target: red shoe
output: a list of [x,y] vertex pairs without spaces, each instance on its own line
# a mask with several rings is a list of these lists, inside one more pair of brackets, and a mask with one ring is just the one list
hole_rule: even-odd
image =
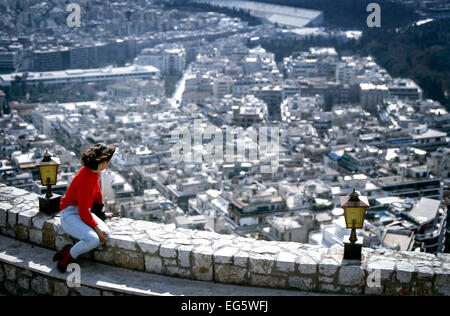
[[70,249],[74,246],[70,244],[68,244],[64,246],[62,250],[56,253],[53,258],[53,261],[58,261],[62,259],[65,255],[66,253],[70,251]]
[[60,272],[65,273],[67,270],[67,266],[71,263],[73,258],[72,257],[69,251],[67,251],[67,252],[63,258],[58,262],[57,267]]

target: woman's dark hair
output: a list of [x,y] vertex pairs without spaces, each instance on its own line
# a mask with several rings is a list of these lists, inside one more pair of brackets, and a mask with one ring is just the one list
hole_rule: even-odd
[[81,160],[83,165],[91,169],[96,170],[99,164],[105,161],[110,161],[116,149],[116,145],[106,145],[98,143],[84,150],[81,155]]

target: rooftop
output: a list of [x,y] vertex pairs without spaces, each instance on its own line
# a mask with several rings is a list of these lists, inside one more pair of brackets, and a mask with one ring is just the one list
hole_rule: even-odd
[[386,245],[393,249],[400,251],[410,251],[412,248],[414,241],[414,233],[410,232],[399,231],[393,230],[388,230],[384,236],[383,241],[382,239],[382,244]]
[[413,208],[409,213],[410,217],[420,224],[432,221],[437,217],[441,202],[438,200],[436,200],[422,197],[419,201]]
[[[159,73],[159,69],[152,66],[141,66],[131,65],[133,66],[119,67],[112,67],[93,69],[76,69],[59,71],[41,72],[28,72],[27,75],[28,80],[39,80],[43,79],[47,80],[52,79],[58,79],[77,78],[105,76],[114,76],[130,74],[149,74],[151,75]],[[4,82],[9,83],[13,81],[16,76],[23,76],[25,73],[12,73],[8,74],[4,74],[0,75],[0,83]]]

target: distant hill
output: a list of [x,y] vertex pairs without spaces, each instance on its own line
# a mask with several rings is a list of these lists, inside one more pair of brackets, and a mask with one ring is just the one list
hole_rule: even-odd
[[388,0],[301,0],[251,0],[257,2],[269,3],[323,11],[324,15],[324,22],[327,27],[367,29],[366,21],[367,17],[370,13],[366,11],[367,5],[374,2],[379,4],[381,8],[381,27],[396,27],[406,25],[418,20],[419,16],[410,8],[398,3],[394,3]]

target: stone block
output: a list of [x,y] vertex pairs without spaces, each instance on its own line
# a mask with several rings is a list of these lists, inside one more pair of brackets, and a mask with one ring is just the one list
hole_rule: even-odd
[[13,204],[11,204],[7,202],[1,201],[0,204],[0,212],[3,211],[3,212],[7,212],[13,208],[14,207]]
[[239,252],[233,256],[233,261],[234,265],[241,267],[247,267],[248,265],[249,257],[248,253],[244,252]]
[[151,255],[145,255],[145,271],[148,272],[154,273],[161,274],[163,270],[162,260],[159,256]]
[[288,284],[290,288],[293,288],[302,291],[312,291],[314,290],[316,286],[316,282],[314,278],[305,277],[293,276],[289,276],[288,279]]
[[224,264],[231,264],[232,262],[233,257],[239,250],[238,248],[226,246],[214,252],[214,261],[215,263]]
[[278,288],[287,288],[287,278],[283,278],[267,275],[263,275],[254,273],[250,273],[250,285],[255,286],[265,287]]
[[348,286],[360,286],[364,285],[365,281],[365,273],[361,266],[342,266],[339,273],[338,283],[339,285]]
[[193,248],[193,246],[185,245],[180,245],[182,246],[178,247],[178,262],[181,267],[190,267],[191,265],[191,260],[190,262],[191,255]]
[[[430,296],[434,294],[433,292],[433,288],[435,290],[431,281],[419,281],[421,282],[416,282],[412,287],[409,285],[411,289],[411,291],[410,295],[419,296]],[[404,284],[405,288],[407,285],[405,286]]]
[[53,229],[53,225],[47,221],[44,223],[43,236],[43,240],[42,245],[47,248],[55,250],[55,234]]
[[12,208],[13,206],[8,203],[0,202],[0,227],[5,228],[7,227],[7,218],[8,210]]
[[15,228],[15,233],[16,237],[18,240],[26,242],[29,241],[29,232],[28,227],[23,226],[21,225],[17,225]]
[[172,276],[183,278],[190,278],[191,276],[191,271],[188,269],[175,266],[167,266],[165,270],[166,274]]
[[30,278],[25,276],[19,276],[17,280],[18,286],[23,289],[28,290],[30,289]]
[[32,225],[32,221],[33,217],[37,215],[39,212],[39,210],[37,209],[31,209],[26,211],[25,211],[18,214],[18,224],[26,227],[30,227]]
[[128,235],[121,235],[112,233],[110,238],[107,243],[108,246],[116,247],[121,249],[135,251],[137,250],[136,245],[136,243],[132,237]]
[[345,287],[344,290],[344,294],[349,295],[362,295],[363,293],[364,288],[362,287]]
[[147,238],[143,238],[136,241],[137,245],[140,249],[140,250],[146,254],[154,255],[155,254],[159,252],[160,243],[158,243],[152,240]]
[[384,295],[395,296],[409,296],[411,288],[410,285],[387,284],[385,287]]
[[32,277],[33,276],[33,272],[31,270],[25,269],[20,268],[19,270],[18,268],[17,274],[20,276]]
[[206,246],[201,246],[193,250],[192,257],[192,261],[193,265],[192,267],[193,277],[198,280],[209,281],[213,281],[213,248]]
[[268,255],[251,255],[249,258],[249,270],[252,272],[260,274],[271,274],[273,269],[275,260],[272,256]]
[[420,266],[416,268],[417,280],[420,281],[431,281],[433,278],[434,272],[432,267],[426,266]]
[[29,193],[31,192],[25,191],[28,193],[20,197],[25,201],[28,202],[34,202],[38,203],[38,201],[39,195],[33,192]]
[[297,258],[297,256],[291,253],[283,251],[281,251],[278,255],[275,266],[279,271],[286,272],[291,272],[295,271],[295,266]]
[[326,293],[330,293],[334,294],[343,292],[343,291],[342,287],[332,284],[325,283],[321,283],[319,282],[317,289],[320,292]]
[[51,216],[41,212],[40,212],[32,218],[32,226],[37,229],[42,230],[44,229],[44,225],[46,221],[52,218]]
[[434,283],[434,288],[435,292],[439,295],[450,296],[450,272],[447,271],[445,272],[442,271],[436,275]]
[[5,273],[6,279],[11,281],[15,281],[17,277],[17,270],[15,266],[9,265],[6,264],[4,268],[5,268]]
[[93,251],[94,260],[105,263],[110,264],[114,263],[114,253],[113,249],[109,248],[105,249],[107,250],[97,250],[97,249]]
[[51,281],[46,278],[41,276],[37,276],[31,280],[31,289],[37,293],[42,295],[51,294]]
[[15,198],[24,196],[29,194],[31,193],[23,189],[12,187],[11,188],[10,186],[11,190],[9,193],[10,196]]
[[43,232],[40,230],[31,228],[29,231],[29,238],[30,242],[40,245],[42,245],[43,241]]
[[382,295],[384,292],[384,286],[380,285],[382,286],[367,285],[367,283],[364,289],[364,294],[367,295]]
[[279,253],[281,249],[278,246],[266,244],[252,249],[252,253],[253,252],[261,254],[267,254],[265,253],[271,254],[275,254]]
[[53,230],[56,236],[57,235],[61,235],[66,233],[62,227],[61,220],[60,222],[60,217],[54,217],[51,222],[53,226]]
[[8,280],[6,280],[3,285],[6,292],[12,295],[17,296],[18,294],[18,288],[16,283],[12,281]]
[[53,296],[68,296],[70,291],[69,290],[65,283],[55,281],[54,283],[53,292]]
[[177,258],[177,249],[178,245],[174,244],[162,244],[160,247],[159,252],[160,256],[164,258],[170,258],[172,259]]
[[334,277],[320,276],[318,276],[318,282],[325,283],[334,283]]
[[319,265],[319,273],[325,276],[334,276],[338,270],[339,268],[339,264],[333,260],[331,259],[324,259]]
[[15,229],[10,228],[12,229],[6,228],[8,229],[2,229],[2,234],[3,234],[10,237],[14,238],[16,237],[15,234]]
[[298,270],[300,274],[308,275],[312,275],[317,273],[317,266],[318,266],[315,261],[315,260],[306,255],[303,255],[298,257],[297,261],[298,265]]
[[145,266],[144,263],[144,255],[141,253],[134,252],[122,249],[115,249],[114,252],[114,264],[117,266],[129,269],[143,271]]
[[248,284],[248,272],[246,268],[229,265],[219,264],[215,264],[214,270],[215,274],[213,279],[218,282],[234,284]]
[[392,276],[395,269],[396,262],[394,261],[383,259],[378,259],[375,261],[370,262],[367,266],[367,271],[369,276],[373,274],[379,274],[381,282],[387,281],[391,279]]
[[7,222],[7,227],[9,228],[13,228],[13,230],[17,223],[17,215],[20,210],[14,208],[8,211]]
[[177,261],[176,259],[164,258],[162,258],[163,262],[163,266],[178,266]]
[[450,253],[437,253],[436,255],[438,259],[439,259],[445,262],[450,262]]
[[414,272],[416,267],[412,264],[406,261],[401,261],[396,263],[396,280],[401,283],[410,283]]

